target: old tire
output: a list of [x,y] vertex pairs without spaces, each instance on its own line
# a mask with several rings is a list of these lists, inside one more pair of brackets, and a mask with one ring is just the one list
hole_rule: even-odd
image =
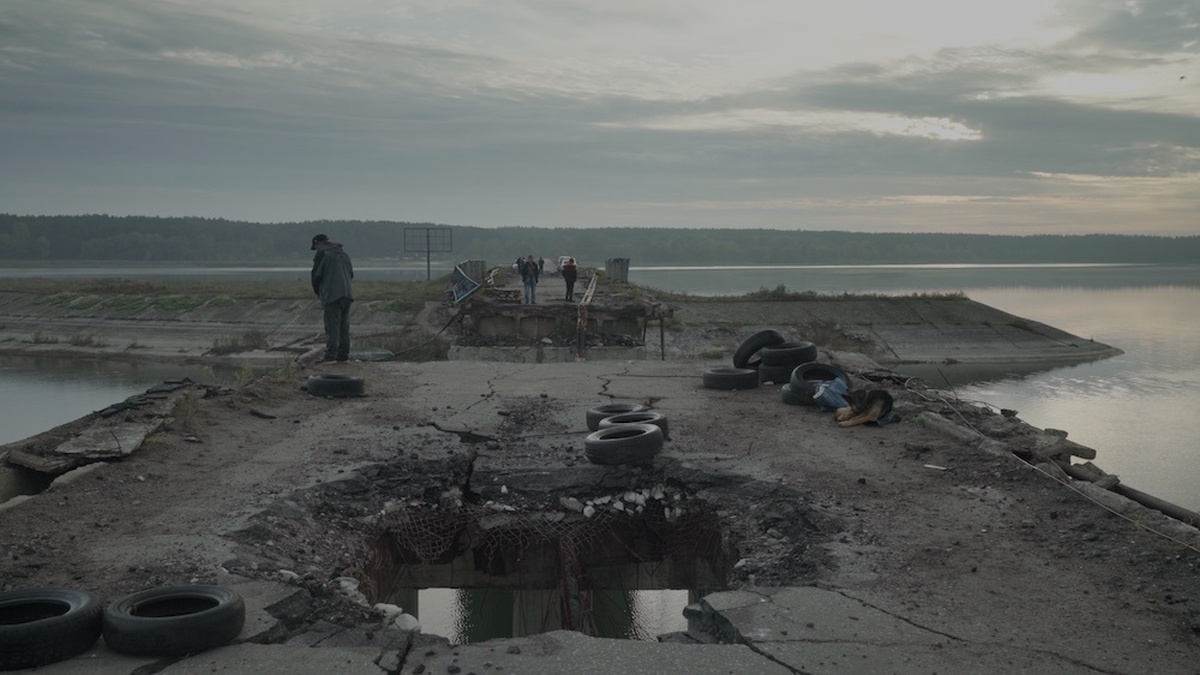
[[768,365],[764,362],[758,369],[760,383],[765,384],[783,384],[789,381],[794,365]]
[[789,383],[793,394],[799,397],[801,403],[805,405],[816,405],[813,395],[816,388],[821,382],[840,378],[850,388],[850,379],[848,374],[840,368],[833,365],[810,362],[796,367],[791,374]]
[[815,361],[818,355],[818,349],[813,343],[802,341],[785,342],[763,348],[760,352],[760,356],[763,366],[788,366],[792,367],[809,362]]
[[585,439],[585,453],[590,462],[603,465],[642,464],[650,462],[663,448],[663,436],[661,427],[651,424],[617,424],[591,433]]
[[669,425],[666,416],[658,412],[648,410],[644,411],[625,413],[602,418],[599,423],[599,430],[621,424],[652,424],[659,427],[662,431],[664,440],[669,439]]
[[767,329],[755,333],[744,340],[736,349],[733,355],[732,361],[734,368],[757,368],[762,360],[753,358],[762,348],[784,342],[784,338],[777,330]]
[[587,428],[591,431],[597,431],[599,428],[599,422],[603,419],[614,415],[646,411],[648,408],[644,405],[633,403],[612,403],[595,407],[587,410],[586,415]]
[[706,370],[701,377],[705,388],[731,390],[756,388],[759,384],[759,374],[754,368],[719,367]]
[[363,396],[365,390],[363,378],[356,376],[333,374],[318,374],[307,377],[307,387],[308,393],[314,396],[335,397]]
[[103,636],[108,647],[119,653],[148,656],[171,656],[195,653],[226,644],[240,635],[245,619],[245,606],[241,595],[225,587],[208,585],[183,585],[142,591],[114,601],[105,608],[103,616]]
[[61,588],[46,588],[0,592],[0,669],[5,671],[39,667],[71,658],[88,650],[100,637],[102,607],[96,596],[87,591]]
[[780,391],[781,399],[785,404],[792,405],[811,405],[813,400],[812,393],[810,390],[806,398],[802,395],[795,392],[792,388],[791,383],[782,385]]

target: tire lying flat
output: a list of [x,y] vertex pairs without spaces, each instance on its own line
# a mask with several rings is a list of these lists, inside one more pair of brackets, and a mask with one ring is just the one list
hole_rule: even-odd
[[100,638],[102,607],[97,597],[88,591],[63,588],[43,588],[0,592],[0,670],[4,671],[39,667],[72,658],[88,650]]
[[773,365],[794,367],[801,364],[815,361],[818,355],[818,349],[814,343],[803,341],[791,341],[768,346],[763,348],[760,352],[762,365],[767,366]]
[[704,387],[714,389],[735,390],[756,388],[759,384],[759,372],[753,368],[717,367],[705,371],[702,376]]
[[625,413],[604,418],[599,423],[599,430],[620,424],[653,424],[661,429],[663,433],[664,440],[669,439],[669,425],[666,416],[658,412],[648,410],[636,412]]
[[307,377],[307,389],[309,394],[314,396],[335,397],[348,397],[365,395],[365,387],[363,378],[356,376],[333,374],[318,374]]
[[173,656],[200,652],[229,643],[240,634],[245,621],[245,608],[243,598],[231,589],[210,585],[183,585],[141,591],[113,601],[103,611],[103,636],[108,647],[120,653],[144,656]]
[[615,415],[628,413],[641,412],[648,410],[647,406],[634,403],[611,403],[594,407],[586,411],[586,420],[588,431],[597,431],[599,428],[599,422],[603,419]]
[[663,435],[661,427],[651,424],[631,424],[615,424],[589,434],[585,439],[585,454],[592,463],[604,465],[637,464],[649,463],[663,448]]

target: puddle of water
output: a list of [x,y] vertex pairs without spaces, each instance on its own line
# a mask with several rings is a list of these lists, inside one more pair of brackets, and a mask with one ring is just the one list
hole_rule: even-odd
[[407,513],[393,521],[374,543],[374,556],[364,568],[364,589],[371,601],[394,604],[421,620],[422,632],[443,635],[455,645],[567,629],[598,637],[653,640],[661,634],[687,630],[683,609],[706,594],[724,588],[732,555],[724,551],[716,516],[710,510],[693,505],[686,514],[677,505],[671,513],[649,509],[640,514],[600,513],[591,518],[572,518],[561,513],[499,514],[480,509],[452,514],[443,512]]

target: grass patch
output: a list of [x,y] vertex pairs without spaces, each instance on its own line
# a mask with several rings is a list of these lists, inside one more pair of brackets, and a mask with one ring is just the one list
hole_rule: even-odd
[[108,346],[108,343],[94,335],[88,334],[76,334],[68,337],[67,342],[73,346],[80,347],[98,348]]
[[153,298],[150,303],[157,309],[167,311],[191,311],[205,304],[206,299],[202,297],[194,295],[168,295]]
[[34,333],[33,334],[29,341],[34,344],[57,344],[61,341],[56,337],[45,335],[39,331]]
[[134,296],[130,295],[107,296],[101,305],[101,309],[111,311],[132,312],[139,311],[145,308],[149,305],[149,299],[145,297]]
[[227,336],[215,338],[210,353],[217,355],[222,355],[258,349],[265,349],[269,346],[268,335],[259,329],[251,329],[237,336]]
[[[0,279],[0,292],[25,293],[51,297],[58,295],[65,296],[55,302],[68,303],[81,295],[118,296],[138,296],[148,298],[161,298],[173,296],[217,299],[224,306],[240,299],[312,299],[314,294],[305,273],[303,278],[289,281],[275,280],[203,280],[53,279]],[[395,282],[389,281],[372,281],[354,282],[355,299],[363,302],[380,301],[400,303],[418,303],[404,306],[417,306],[426,301],[437,301],[443,297],[450,279],[448,275],[432,280]]]

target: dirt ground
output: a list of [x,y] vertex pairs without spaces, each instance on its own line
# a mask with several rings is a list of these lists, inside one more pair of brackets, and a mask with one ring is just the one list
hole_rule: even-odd
[[[1053,442],[1043,431],[983,406],[957,401],[919,381],[900,379],[848,350],[859,340],[851,330],[814,339],[812,326],[839,326],[836,315],[786,319],[776,305],[759,306],[754,316],[736,317],[728,307],[710,308],[721,319],[686,320],[667,336],[689,359],[562,363],[386,362],[290,367],[241,387],[200,386],[184,397],[164,427],[124,460],[93,464],[66,475],[44,492],[0,510],[0,589],[52,586],[84,587],[107,599],[151,587],[190,582],[224,583],[251,578],[303,589],[314,599],[311,610],[268,641],[294,641],[318,624],[364,625],[378,618],[336,591],[336,578],[355,576],[371,591],[373,542],[412,513],[492,513],[571,521],[588,517],[563,503],[563,497],[586,503],[630,491],[666,487],[689,507],[715,514],[732,590],[818,585],[981,654],[978,673],[1006,670],[992,660],[998,649],[1037,655],[1059,672],[1194,673],[1200,650],[1200,536],[1143,509],[1102,505],[1012,455]],[[714,353],[761,326],[782,325],[825,346],[821,360],[840,364],[854,376],[854,387],[884,388],[895,396],[899,422],[843,429],[817,408],[784,404],[776,385],[741,391],[705,389],[700,374],[729,360]],[[599,467],[584,457],[585,410],[612,401],[640,402],[669,417],[672,438],[650,468]],[[306,392],[309,376],[332,373],[362,377],[365,396],[327,399]],[[403,672],[417,672],[422,654],[413,650]],[[67,424],[45,439],[64,439],[79,430]],[[154,352],[153,332],[143,331],[145,351]],[[881,644],[887,637],[866,635],[853,639]]]
[[[478,508],[581,516],[560,505],[563,495],[588,500],[620,490],[666,485],[716,511],[732,559],[730,589],[817,584],[962,644],[1035,650],[1085,672],[1193,672],[1200,652],[1200,554],[1192,544],[1151,533],[1146,520],[1115,515],[1007,453],[993,449],[1033,446],[1042,433],[1012,418],[945,400],[939,392],[866,372],[856,385],[887,388],[896,398],[899,423],[843,429],[814,407],[784,405],[775,386],[728,392],[702,388],[700,374],[715,363],[646,362],[558,364],[440,363],[365,363],[318,367],[263,379],[243,389],[200,388],[178,408],[173,420],[124,461],[99,464],[0,514],[0,576],[4,588],[64,585],[87,588],[107,598],[159,585],[255,578],[305,587],[319,601],[309,620],[351,624],[370,615],[332,590],[331,579],[365,575],[373,538],[393,516],[409,510],[455,510],[460,502]],[[586,409],[611,400],[645,402],[669,417],[673,436],[651,469],[629,470],[591,466],[583,455]],[[362,376],[367,395],[345,399],[310,396],[303,388],[316,371]],[[939,418],[983,432],[992,443],[961,439],[927,422]],[[585,476],[550,493],[538,486],[538,475],[580,472]]]

